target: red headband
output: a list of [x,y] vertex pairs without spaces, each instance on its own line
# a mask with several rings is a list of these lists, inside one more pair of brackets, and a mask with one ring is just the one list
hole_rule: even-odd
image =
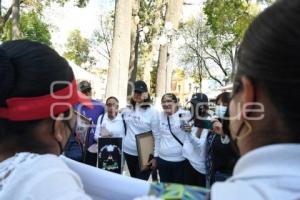
[[72,83],[69,83],[68,86],[60,90],[47,95],[37,97],[23,98],[18,97],[12,98],[6,100],[7,108],[0,108],[0,118],[7,119],[13,121],[25,121],[43,119],[48,118],[52,116],[55,116],[68,110],[77,103],[81,103],[90,108],[93,107],[90,99],[86,96],[78,91],[77,90],[77,85],[75,80],[73,80]]

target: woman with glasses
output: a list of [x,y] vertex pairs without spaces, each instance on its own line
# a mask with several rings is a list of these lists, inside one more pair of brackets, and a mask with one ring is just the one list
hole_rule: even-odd
[[190,118],[190,113],[180,108],[179,109],[178,101],[177,97],[172,93],[168,93],[162,96],[161,102],[163,110],[160,114],[159,119],[159,132],[161,137],[160,142],[158,158],[158,167],[160,179],[161,182],[176,183],[183,183],[184,175],[184,167],[185,159],[182,154],[183,145],[186,135],[184,124],[185,122],[187,123]]
[[0,73],[2,78],[0,80],[0,199],[91,199],[84,193],[80,177],[69,169],[65,163],[58,156],[62,153],[75,126],[76,118],[71,107],[78,103],[83,103],[90,107],[90,101],[77,92],[77,85],[72,70],[65,59],[61,57],[52,49],[39,43],[25,40],[4,42],[0,47]]
[[102,138],[109,137],[118,137],[122,138],[125,136],[126,126],[123,115],[119,112],[119,102],[117,98],[112,96],[112,97],[107,98],[106,103],[106,113],[103,113],[105,114],[99,116],[95,133],[95,137],[94,138],[97,143],[99,137],[104,137]]

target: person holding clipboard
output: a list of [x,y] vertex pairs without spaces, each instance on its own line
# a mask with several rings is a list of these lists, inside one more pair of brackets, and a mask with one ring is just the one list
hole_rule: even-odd
[[136,135],[148,132],[152,132],[154,139],[154,158],[148,161],[153,171],[156,167],[156,158],[158,155],[159,139],[160,139],[158,131],[158,118],[156,109],[152,106],[146,83],[143,81],[136,81],[134,84],[134,93],[132,98],[130,102],[130,106],[123,110],[124,118],[126,123],[127,129],[127,133],[124,139],[123,146],[123,150],[129,171],[131,176],[139,179],[148,180],[151,170],[147,170],[141,171],[139,164],[138,155],[137,145],[136,140]]

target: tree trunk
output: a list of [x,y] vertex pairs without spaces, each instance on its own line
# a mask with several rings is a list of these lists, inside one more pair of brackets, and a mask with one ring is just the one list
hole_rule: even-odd
[[12,15],[12,40],[20,39],[21,38],[20,25],[20,0],[13,0]]
[[153,60],[153,56],[156,50],[156,49],[152,47],[152,49],[149,55],[147,56],[144,67],[143,79],[150,89],[151,85],[151,73]]
[[108,75],[107,85],[106,92],[106,98],[110,96],[114,96],[118,98],[120,103],[120,107],[126,106],[127,102],[127,91],[128,77],[128,73],[130,54],[130,50],[131,22],[132,12],[131,1],[125,0],[117,0],[115,8],[115,15],[114,28],[113,41],[110,60],[110,65]]
[[[166,45],[160,47],[158,66],[158,70],[156,86],[156,103],[158,102],[164,93],[169,92],[170,92],[171,88],[171,80],[172,74],[175,55],[169,54],[174,52],[172,49],[173,47],[172,42],[171,44]],[[168,6],[167,4],[165,23],[168,22],[172,23],[174,31],[175,30],[177,30],[179,23],[180,18],[183,4],[183,0],[168,0]]]
[[137,15],[138,17],[139,5],[140,1],[138,0],[132,0],[132,9],[131,28],[131,48],[130,53],[129,72],[129,82],[127,91],[127,95],[129,98],[132,94],[133,90],[133,85],[136,80],[137,72],[139,45],[139,26],[135,19]]
[[167,45],[162,45],[164,46],[160,46],[159,54],[158,67],[157,72],[156,91],[156,103],[160,102],[161,97],[166,93],[167,81],[167,67],[168,53],[168,49]]

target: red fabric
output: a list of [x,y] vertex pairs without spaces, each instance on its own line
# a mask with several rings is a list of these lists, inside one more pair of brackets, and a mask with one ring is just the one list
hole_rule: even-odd
[[73,80],[71,84],[70,82],[67,87],[58,91],[52,93],[48,95],[43,96],[26,98],[18,97],[7,99],[6,103],[8,108],[0,108],[0,118],[8,119],[12,121],[25,121],[43,119],[48,118],[52,116],[55,116],[68,110],[77,103],[81,103],[90,108],[93,108],[92,103],[88,97],[78,91],[77,90],[77,85],[76,80]]

